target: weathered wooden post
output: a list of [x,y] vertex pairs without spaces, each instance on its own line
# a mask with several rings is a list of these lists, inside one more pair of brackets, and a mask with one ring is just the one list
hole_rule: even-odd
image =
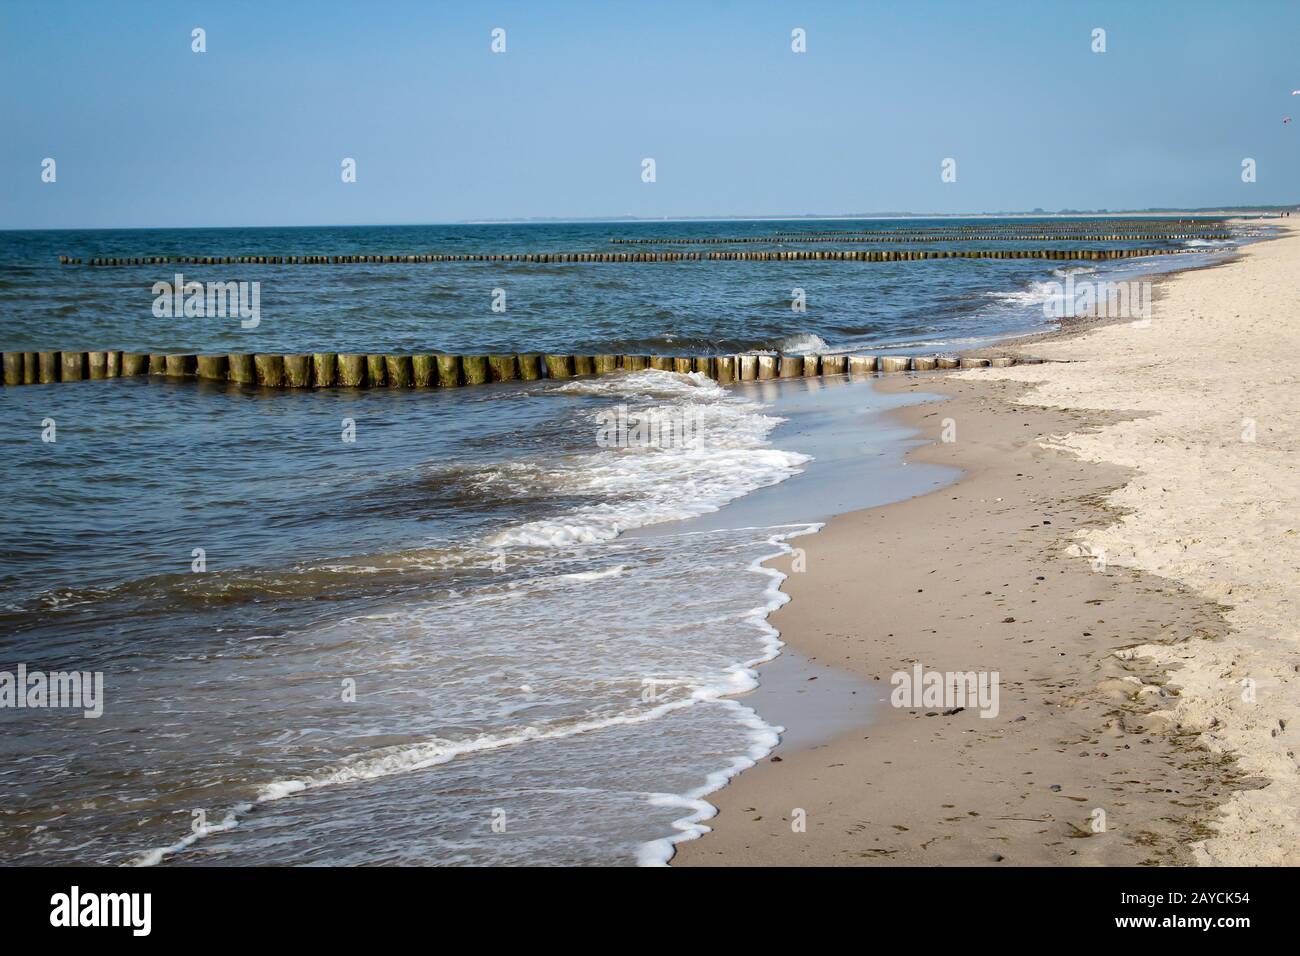
[[804,368],[804,357],[796,355],[781,355],[779,362],[779,377],[783,378],[802,377]]
[[283,358],[284,370],[284,386],[291,388],[303,388],[310,387],[312,383],[312,356],[308,354],[284,354]]
[[850,374],[873,374],[876,368],[877,361],[877,357],[873,355],[852,355],[848,357],[848,370]]
[[692,369],[692,359],[689,357],[675,357],[673,360],[673,371],[682,374],[688,374]]
[[638,371],[646,369],[648,362],[648,357],[643,355],[623,355],[621,363],[622,368],[629,371]]
[[[118,351],[110,351],[106,353],[106,359],[105,376],[109,378],[121,377],[122,359],[122,353]],[[33,361],[36,353],[32,353]]]
[[757,379],[757,356],[750,354],[741,354],[736,357],[739,381],[752,381]]
[[594,357],[595,374],[600,375],[610,374],[616,370],[617,366],[617,356],[601,354]]
[[15,386],[23,384],[23,368],[24,364],[23,353],[19,352],[4,352],[3,357],[3,380],[5,386]]
[[594,374],[595,370],[594,356],[584,355],[574,355],[574,374],[578,376]]
[[571,355],[548,354],[544,357],[547,377],[551,379],[567,379],[573,376],[574,362]]
[[427,388],[436,386],[437,378],[436,356],[429,354],[416,354],[412,358],[413,385],[417,388]]
[[368,365],[367,358],[364,354],[348,353],[340,353],[337,357],[337,368],[338,384],[343,387],[358,388],[366,386]]
[[724,355],[715,357],[716,380],[723,385],[733,383],[736,377],[735,360],[735,356],[729,355]]
[[85,380],[86,353],[78,352],[61,352],[62,368],[60,382]]
[[253,356],[256,381],[258,385],[269,387],[281,387],[284,380],[284,363],[282,355],[258,353]]
[[337,367],[336,353],[315,353],[312,357],[314,384],[318,387],[330,387],[336,383]]
[[522,353],[516,355],[521,379],[530,381],[540,379],[542,374],[540,355],[532,353]]
[[386,379],[389,387],[404,389],[413,387],[414,376],[413,363],[409,355],[385,355],[385,362]]
[[150,353],[149,358],[149,375],[154,376],[165,376],[167,373],[167,356],[163,353]]
[[652,355],[650,358],[650,368],[654,370],[665,371],[674,371],[675,363],[672,357],[660,355]]
[[881,373],[903,371],[908,369],[910,362],[910,358],[906,356],[891,356],[880,356],[878,360],[878,366]]
[[840,355],[833,356],[822,356],[821,361],[823,375],[833,375],[842,374],[846,371],[847,361],[846,356]]
[[713,358],[708,356],[696,356],[693,361],[693,371],[704,375],[709,378],[716,378]]
[[821,357],[818,355],[805,355],[803,358],[803,373],[804,377],[814,377],[819,375],[821,370]]
[[369,386],[373,388],[380,388],[387,385],[387,365],[385,356],[381,354],[366,354],[366,375]]
[[936,364],[938,369],[953,369],[958,367],[960,363],[958,358],[954,356],[937,356]]
[[923,371],[932,370],[937,367],[937,357],[933,356],[917,356],[913,358],[913,369],[917,371]]
[[775,379],[777,376],[777,356],[773,355],[756,355],[757,365],[757,379],[763,381]]
[[485,355],[464,355],[461,359],[465,385],[477,385],[489,381],[487,359]]
[[988,366],[989,362],[988,358],[981,358],[966,356],[960,357],[960,368],[978,368]]
[[494,382],[515,380],[518,376],[518,363],[515,354],[491,354],[487,356],[490,380]]
[[1016,364],[1015,358],[1008,356],[1000,356],[990,359],[990,367],[994,367],[999,368],[1012,366]]
[[[123,352],[122,357],[121,373],[123,377],[132,377],[146,375],[148,367],[148,357],[145,353]],[[40,353],[41,361],[41,382],[46,381],[46,356],[51,356],[55,353]]]
[[224,381],[227,377],[228,369],[228,357],[224,354],[205,354],[197,356],[196,367],[196,374],[199,379]]
[[439,388],[458,387],[462,384],[462,372],[460,356],[456,355],[438,355],[436,359],[437,371],[437,383]]
[[194,373],[196,365],[196,355],[170,354],[166,358],[166,376],[171,377],[185,377]]

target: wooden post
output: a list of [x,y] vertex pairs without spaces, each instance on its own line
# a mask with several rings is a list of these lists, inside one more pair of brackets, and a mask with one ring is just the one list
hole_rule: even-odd
[[228,369],[228,357],[222,353],[214,355],[198,355],[196,365],[197,377],[204,380],[226,380]]
[[878,360],[878,367],[881,372],[891,372],[904,371],[908,369],[910,362],[910,358],[906,356],[880,356]]
[[781,355],[779,363],[779,377],[783,378],[802,377],[804,368],[804,357],[795,355]]
[[436,386],[437,378],[436,356],[429,354],[417,354],[412,357],[413,385],[417,388],[427,388]]
[[714,363],[712,357],[703,356],[699,356],[694,359],[693,365],[694,365],[693,371],[704,375],[710,378],[716,378],[716,374],[714,368]]
[[3,378],[5,386],[15,386],[23,384],[23,352],[4,352],[3,357]]
[[637,371],[644,370],[648,364],[648,357],[643,355],[623,355],[621,364],[624,369],[630,371]]
[[960,368],[977,368],[987,366],[990,361],[986,358],[980,358],[964,356],[960,358]]
[[673,370],[678,373],[685,374],[691,372],[692,362],[691,357],[677,357],[673,359]]
[[658,355],[652,355],[650,359],[650,368],[655,370],[666,371],[674,371],[675,367],[675,363],[673,357]]
[[61,359],[62,366],[60,380],[64,382],[84,380],[85,376],[86,353],[78,352],[61,352]]
[[[120,377],[122,364],[122,353],[118,351],[109,351],[106,355],[106,364],[105,373],[106,377],[111,378]],[[32,353],[33,361],[36,353]]]
[[377,388],[387,386],[387,364],[384,354],[366,354],[366,363],[367,381],[370,387]]
[[803,373],[805,377],[810,377],[819,376],[821,369],[821,357],[817,355],[805,355],[803,358]]
[[1012,366],[1016,364],[1015,358],[1008,356],[999,356],[991,359],[989,363],[991,367],[995,367],[999,368]]
[[515,380],[518,376],[518,363],[515,354],[495,354],[488,356],[489,377],[492,382]]
[[340,386],[355,388],[365,387],[367,383],[367,357],[362,354],[339,353],[337,357],[337,381]]
[[438,355],[436,359],[437,371],[437,383],[439,388],[458,387],[462,384],[462,373],[460,357],[456,355]]
[[756,355],[757,367],[757,376],[758,380],[769,380],[777,378],[777,356],[773,355]]
[[541,362],[539,354],[516,354],[519,368],[521,380],[537,380],[541,378]]
[[[130,377],[146,375],[148,366],[148,357],[145,353],[123,352],[122,357],[121,373],[123,377]],[[41,365],[41,382],[47,381],[46,374],[46,357],[55,353],[40,353]]]
[[409,355],[385,355],[385,362],[386,379],[389,387],[394,388],[412,388],[414,379],[413,363]]
[[933,356],[917,356],[913,358],[913,369],[919,371],[934,370],[937,366],[937,357]]
[[595,374],[600,375],[610,374],[617,369],[617,356],[611,355],[596,355],[594,358]]
[[158,353],[150,353],[149,358],[149,375],[154,376],[165,376],[167,373],[167,358],[166,354]]
[[194,373],[196,365],[196,355],[189,355],[169,354],[166,358],[166,376],[171,377],[185,377]]
[[951,369],[959,367],[960,362],[958,358],[954,356],[938,356],[936,363],[938,369]]
[[840,355],[835,356],[822,356],[821,361],[823,375],[833,375],[842,374],[846,371],[847,361],[846,356]]
[[312,356],[308,354],[287,354],[283,356],[284,372],[284,383],[286,387],[295,388],[303,388],[310,387],[312,383]]
[[850,374],[870,374],[874,373],[877,363],[877,357],[873,355],[852,355],[848,357],[848,369]]
[[735,381],[736,370],[735,367],[735,357],[731,355],[724,355],[715,357],[714,363],[716,372],[716,379],[721,385],[729,384]]
[[577,376],[594,374],[595,369],[594,356],[580,355],[573,356],[574,364],[574,374]]
[[253,356],[254,367],[257,385],[269,387],[281,387],[284,380],[284,365],[283,356],[279,354],[268,354],[258,353]]
[[568,379],[574,374],[573,370],[574,366],[573,357],[568,355],[549,354],[544,357],[546,368],[547,377],[553,379]]
[[336,383],[337,371],[337,361],[335,353],[315,353],[312,357],[314,383],[318,387],[330,387]]
[[739,380],[744,381],[752,381],[757,379],[757,356],[750,354],[743,354],[736,356],[738,376]]
[[465,384],[470,385],[482,384],[488,381],[488,369],[486,355],[467,355],[461,357],[461,361]]

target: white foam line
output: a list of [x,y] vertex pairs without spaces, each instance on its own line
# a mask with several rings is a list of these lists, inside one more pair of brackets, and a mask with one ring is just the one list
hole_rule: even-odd
[[[709,774],[701,786],[681,794],[656,793],[647,796],[652,806],[682,807],[689,813],[672,822],[675,834],[646,842],[637,849],[637,863],[642,866],[668,866],[679,843],[698,838],[712,829],[702,822],[716,815],[718,809],[702,798],[720,789],[741,772],[753,766],[775,748],[785,728],[769,724],[752,708],[736,700],[723,697],[713,702],[742,713],[741,721],[753,734],[747,755],[735,758],[727,767]],[[766,566],[767,561],[795,550],[788,542],[792,538],[821,531],[825,523],[816,522],[793,526],[799,530],[770,537],[767,542],[777,549],[774,553],[755,559],[747,569],[770,578],[765,593],[767,604],[751,611],[747,618],[762,632],[765,639],[764,654],[739,666],[747,686],[732,693],[741,693],[755,688],[759,685],[757,667],[776,658],[784,644],[778,631],[768,620],[769,615],[791,599],[780,587],[788,576],[777,569]]]

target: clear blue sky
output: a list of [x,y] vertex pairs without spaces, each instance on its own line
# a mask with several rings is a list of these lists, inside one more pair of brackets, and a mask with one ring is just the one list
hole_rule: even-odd
[[[896,210],[923,212],[1292,203],[1300,199],[1300,88],[1300,2],[1285,0],[1094,2],[863,2],[767,3],[756,0],[613,2],[211,2],[0,0],[0,228],[419,223],[481,218],[804,214]],[[358,182],[341,183],[342,158],[357,159]],[[57,184],[40,182],[43,158],[57,159]],[[507,53],[490,52],[492,28],[506,29]],[[206,29],[207,53],[191,53],[191,29]],[[940,182],[940,162],[957,159],[957,182]],[[790,32],[806,29],[808,53],[791,52]],[[1091,52],[1092,28],[1106,29],[1107,53]],[[1257,160],[1257,183],[1241,182],[1241,160]],[[657,162],[657,183],[641,182],[642,158]]]

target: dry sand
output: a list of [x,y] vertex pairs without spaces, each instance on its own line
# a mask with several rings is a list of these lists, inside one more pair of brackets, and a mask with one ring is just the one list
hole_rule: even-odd
[[808,569],[786,579],[791,601],[771,617],[785,640],[809,659],[884,682],[919,663],[928,671],[996,671],[1001,679],[997,717],[933,708],[887,708],[881,721],[805,750],[784,745],[711,799],[719,809],[711,834],[681,846],[673,864],[1275,864],[1300,862],[1300,782],[1296,758],[1300,681],[1300,485],[1295,476],[1300,378],[1300,236],[1250,246],[1231,264],[1179,274],[1161,283],[1152,321],[1108,325],[1033,345],[1049,364],[884,380],[884,387],[942,393],[951,400],[905,409],[899,416],[933,440],[951,419],[957,441],[923,445],[911,458],[958,466],[967,473],[957,484],[930,495],[834,519],[821,534],[804,539]]

